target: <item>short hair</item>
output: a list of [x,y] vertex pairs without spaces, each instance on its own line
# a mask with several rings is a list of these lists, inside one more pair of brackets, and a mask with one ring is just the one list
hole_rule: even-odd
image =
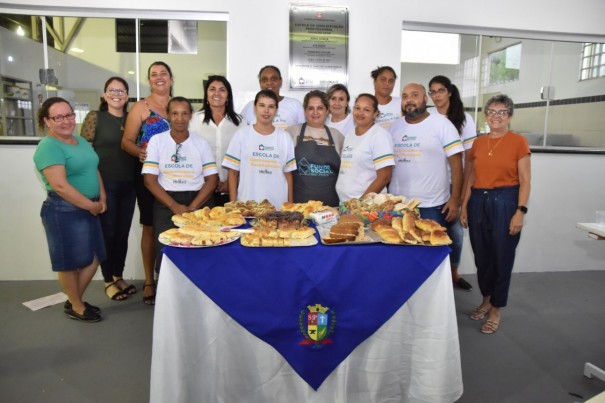
[[364,97],[368,98],[372,101],[374,108],[374,109],[377,113],[378,109],[378,101],[376,97],[372,94],[366,93],[361,93],[356,97],[355,102],[356,103],[360,98]]
[[349,104],[350,100],[350,95],[348,90],[346,86],[342,84],[333,84],[327,91],[327,95],[328,101],[336,91],[342,91],[346,94],[347,100],[347,105],[345,109],[345,113],[348,114],[350,113],[350,108]]
[[276,104],[276,108],[277,110],[279,106],[279,100],[277,96],[273,91],[265,89],[258,92],[255,97],[254,102],[255,107],[260,97],[266,97],[270,98],[274,100]]
[[[129,92],[129,86],[127,82],[122,78],[117,76],[113,76],[108,79],[105,83],[104,88],[104,93],[106,93],[109,86],[113,81],[117,81],[121,83],[125,87],[127,96]],[[99,107],[99,111],[108,111],[108,104],[104,97],[102,97]],[[123,106],[123,112],[127,114],[128,106],[128,99]]]
[[509,112],[509,116],[513,117],[514,104],[511,98],[504,94],[500,94],[490,97],[485,105],[484,109],[484,113],[486,113],[488,107],[492,105],[493,104],[503,104],[507,108]]
[[38,126],[41,131],[45,131],[45,125],[44,118],[50,118],[49,109],[54,105],[58,103],[66,103],[70,108],[73,113],[73,108],[70,103],[66,99],[59,97],[51,97],[46,100],[38,110],[37,119]]
[[275,70],[278,74],[279,78],[282,79],[282,76],[280,70],[275,66],[271,65],[267,65],[263,67],[259,70],[258,77],[259,81],[260,81],[263,71],[267,69],[271,69]]
[[312,90],[305,95],[303,102],[303,108],[306,109],[311,98],[319,98],[324,106],[329,110],[329,105],[327,96],[325,92],[318,90]]
[[397,75],[394,69],[389,66],[380,66],[375,69],[376,70],[371,71],[371,77],[372,77],[374,81],[385,71],[389,71],[393,73],[395,79],[397,79]]
[[176,96],[176,97],[171,98],[167,105],[167,110],[170,114],[170,110],[173,103],[185,103],[188,105],[190,113],[192,114],[193,112],[193,108],[191,102],[188,98],[180,96]]

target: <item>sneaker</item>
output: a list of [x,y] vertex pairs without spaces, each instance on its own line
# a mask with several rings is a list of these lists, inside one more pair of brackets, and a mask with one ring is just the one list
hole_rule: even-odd
[[97,322],[101,320],[102,318],[99,314],[92,311],[88,308],[85,308],[85,312],[81,315],[79,314],[75,311],[71,309],[70,310],[66,310],[65,313],[69,318],[80,321],[85,322]]
[[465,291],[470,291],[473,289],[472,285],[462,278],[459,278],[454,284],[459,288]]
[[[84,302],[85,307],[93,312],[98,314],[99,312],[100,314],[101,310],[99,307],[92,305],[87,302]],[[66,300],[65,304],[64,302],[64,312],[67,313],[67,311],[73,310],[72,309],[72,305],[70,301],[69,300]]]

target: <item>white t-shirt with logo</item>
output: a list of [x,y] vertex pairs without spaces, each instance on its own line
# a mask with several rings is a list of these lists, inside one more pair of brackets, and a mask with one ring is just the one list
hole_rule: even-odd
[[331,115],[328,115],[325,123],[327,127],[333,128],[337,130],[345,136],[345,137],[355,130],[355,126],[353,117],[350,112],[344,119],[338,122],[333,122]]
[[374,121],[388,131],[392,123],[396,120],[401,117],[401,98],[397,97],[392,97],[391,101],[385,105],[378,105],[379,112],[379,116]]
[[368,131],[361,136],[353,134],[349,135],[345,139],[341,156],[341,165],[338,178],[336,185],[336,190],[341,202],[361,197],[368,187],[377,177],[376,171],[382,168],[394,165],[392,140],[388,132],[380,126],[374,124]]
[[[285,129],[289,126],[296,124],[305,122],[304,110],[302,104],[296,99],[288,97],[285,97],[279,102],[277,111],[272,124],[277,128]],[[251,101],[246,104],[241,113],[244,118],[249,125],[256,123],[256,116],[254,108],[254,101]]]
[[205,182],[204,177],[218,173],[216,162],[210,146],[206,140],[196,135],[191,134],[184,142],[179,145],[172,138],[168,130],[152,137],[147,146],[147,157],[143,164],[142,174],[149,174],[158,175],[158,182],[165,191],[199,191]]
[[420,207],[433,207],[441,205],[447,202],[450,196],[450,181],[448,157],[464,151],[460,137],[454,125],[446,118],[439,114],[429,114],[427,118],[419,123],[409,125],[403,117],[394,122],[390,128],[395,156],[395,166],[389,188],[390,193],[417,199],[421,201]]
[[276,128],[272,134],[264,135],[257,132],[253,126],[243,126],[235,134],[228,147],[222,163],[223,167],[239,171],[239,181],[237,199],[243,201],[254,200],[259,202],[267,198],[277,209],[281,208],[282,203],[287,201],[288,189],[284,173],[292,171],[297,169],[294,153],[294,147],[290,135],[282,129]]
[[[466,120],[462,129],[461,139],[463,144],[464,150],[466,151],[470,150],[475,139],[477,138],[476,127],[474,120],[470,114],[464,111],[465,118]],[[432,114],[438,114],[447,118],[447,115],[441,115],[435,107],[431,107],[426,110]]]

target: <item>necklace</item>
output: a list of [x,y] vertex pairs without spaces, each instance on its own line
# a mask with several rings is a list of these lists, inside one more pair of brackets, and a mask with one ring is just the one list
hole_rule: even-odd
[[495,145],[492,149],[492,147],[490,147],[490,137],[488,134],[488,145],[487,143],[488,151],[488,156],[491,157],[493,156],[493,152],[495,149],[500,143],[506,135],[507,134],[504,134]]
[[120,130],[123,131],[124,131],[125,120],[125,116],[124,115],[120,117],[114,115],[108,112],[108,113],[111,117],[115,119],[115,120],[118,124],[120,126]]

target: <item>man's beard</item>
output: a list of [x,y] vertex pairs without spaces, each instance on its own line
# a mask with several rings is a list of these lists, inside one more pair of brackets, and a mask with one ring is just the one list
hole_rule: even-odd
[[427,108],[426,103],[423,102],[423,103],[416,107],[415,109],[411,110],[407,110],[407,108],[402,108],[402,115],[409,118],[413,119],[420,116],[426,112]]

